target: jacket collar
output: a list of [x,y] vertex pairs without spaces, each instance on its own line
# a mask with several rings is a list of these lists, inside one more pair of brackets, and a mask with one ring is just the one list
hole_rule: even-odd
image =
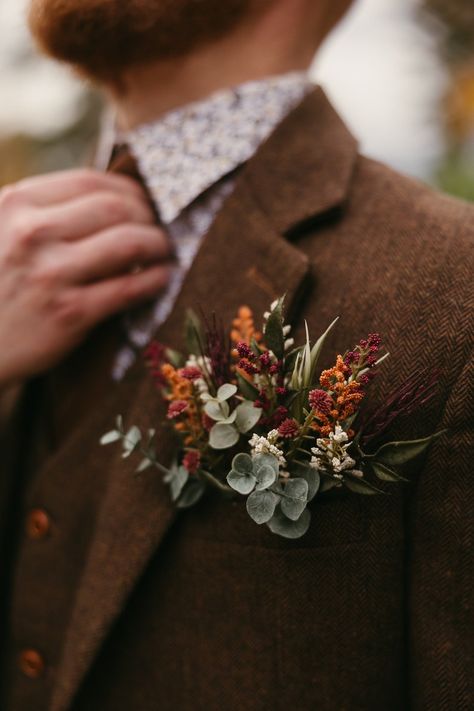
[[[235,189],[204,240],[172,313],[158,333],[159,339],[175,348],[180,348],[182,323],[187,308],[213,305],[225,323],[229,323],[239,305],[248,304],[256,314],[262,313],[273,299],[284,291],[288,294],[290,313],[297,308],[309,270],[308,258],[282,235],[340,205],[346,196],[356,157],[356,144],[330,106],[321,90],[316,90],[283,123],[242,172]],[[66,711],[112,625],[124,607],[130,593],[177,516],[160,476],[151,469],[134,478],[130,461],[121,459],[118,449],[94,448],[102,432],[112,424],[117,414],[123,414],[129,422],[147,428],[164,421],[164,410],[141,364],[137,362],[125,380],[103,405],[101,412],[84,424],[82,429],[49,466],[71,468],[71,463],[94,467],[98,476],[109,474],[109,481],[96,524],[96,529],[68,628],[50,711]],[[159,456],[165,462],[172,452],[173,439],[158,425],[157,441],[161,442]],[[95,450],[84,455],[85,445]]]

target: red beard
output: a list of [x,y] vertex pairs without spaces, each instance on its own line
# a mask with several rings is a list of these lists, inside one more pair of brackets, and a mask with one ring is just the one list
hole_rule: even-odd
[[83,73],[94,79],[107,81],[119,77],[123,69],[134,65],[182,56],[199,46],[217,39],[232,29],[253,6],[269,4],[273,0],[32,0],[30,6],[30,28],[40,47],[53,58],[73,64]]

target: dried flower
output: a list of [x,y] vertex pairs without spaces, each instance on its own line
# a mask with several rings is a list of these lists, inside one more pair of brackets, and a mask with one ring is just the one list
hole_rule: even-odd
[[300,430],[300,426],[298,422],[293,418],[287,418],[280,424],[278,428],[278,432],[280,436],[286,439],[290,439],[295,438],[298,434]]
[[181,414],[187,410],[188,406],[188,402],[184,400],[175,400],[170,403],[167,414],[168,419],[175,419],[181,415]]
[[326,391],[319,389],[314,389],[309,394],[309,403],[312,409],[316,411],[325,415],[328,415],[333,407],[333,401]]
[[182,463],[185,468],[190,474],[194,474],[198,471],[201,461],[201,455],[199,451],[195,450],[189,450],[185,455],[183,459]]

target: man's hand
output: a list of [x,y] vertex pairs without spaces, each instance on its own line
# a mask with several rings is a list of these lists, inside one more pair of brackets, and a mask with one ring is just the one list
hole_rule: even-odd
[[81,341],[92,327],[105,318],[133,304],[154,297],[167,283],[171,249],[165,233],[155,226],[153,213],[140,186],[125,176],[78,170],[25,180],[0,192],[0,386],[23,380],[52,366]]

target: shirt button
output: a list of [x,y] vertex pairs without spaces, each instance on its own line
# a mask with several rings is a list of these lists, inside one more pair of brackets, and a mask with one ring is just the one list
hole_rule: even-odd
[[34,540],[39,540],[44,538],[49,534],[51,526],[51,521],[48,515],[44,510],[38,509],[34,509],[29,514],[27,518],[26,528],[28,537]]
[[45,663],[43,657],[35,650],[31,649],[27,649],[22,651],[19,657],[19,668],[24,675],[32,679],[37,679],[41,677],[45,668]]

